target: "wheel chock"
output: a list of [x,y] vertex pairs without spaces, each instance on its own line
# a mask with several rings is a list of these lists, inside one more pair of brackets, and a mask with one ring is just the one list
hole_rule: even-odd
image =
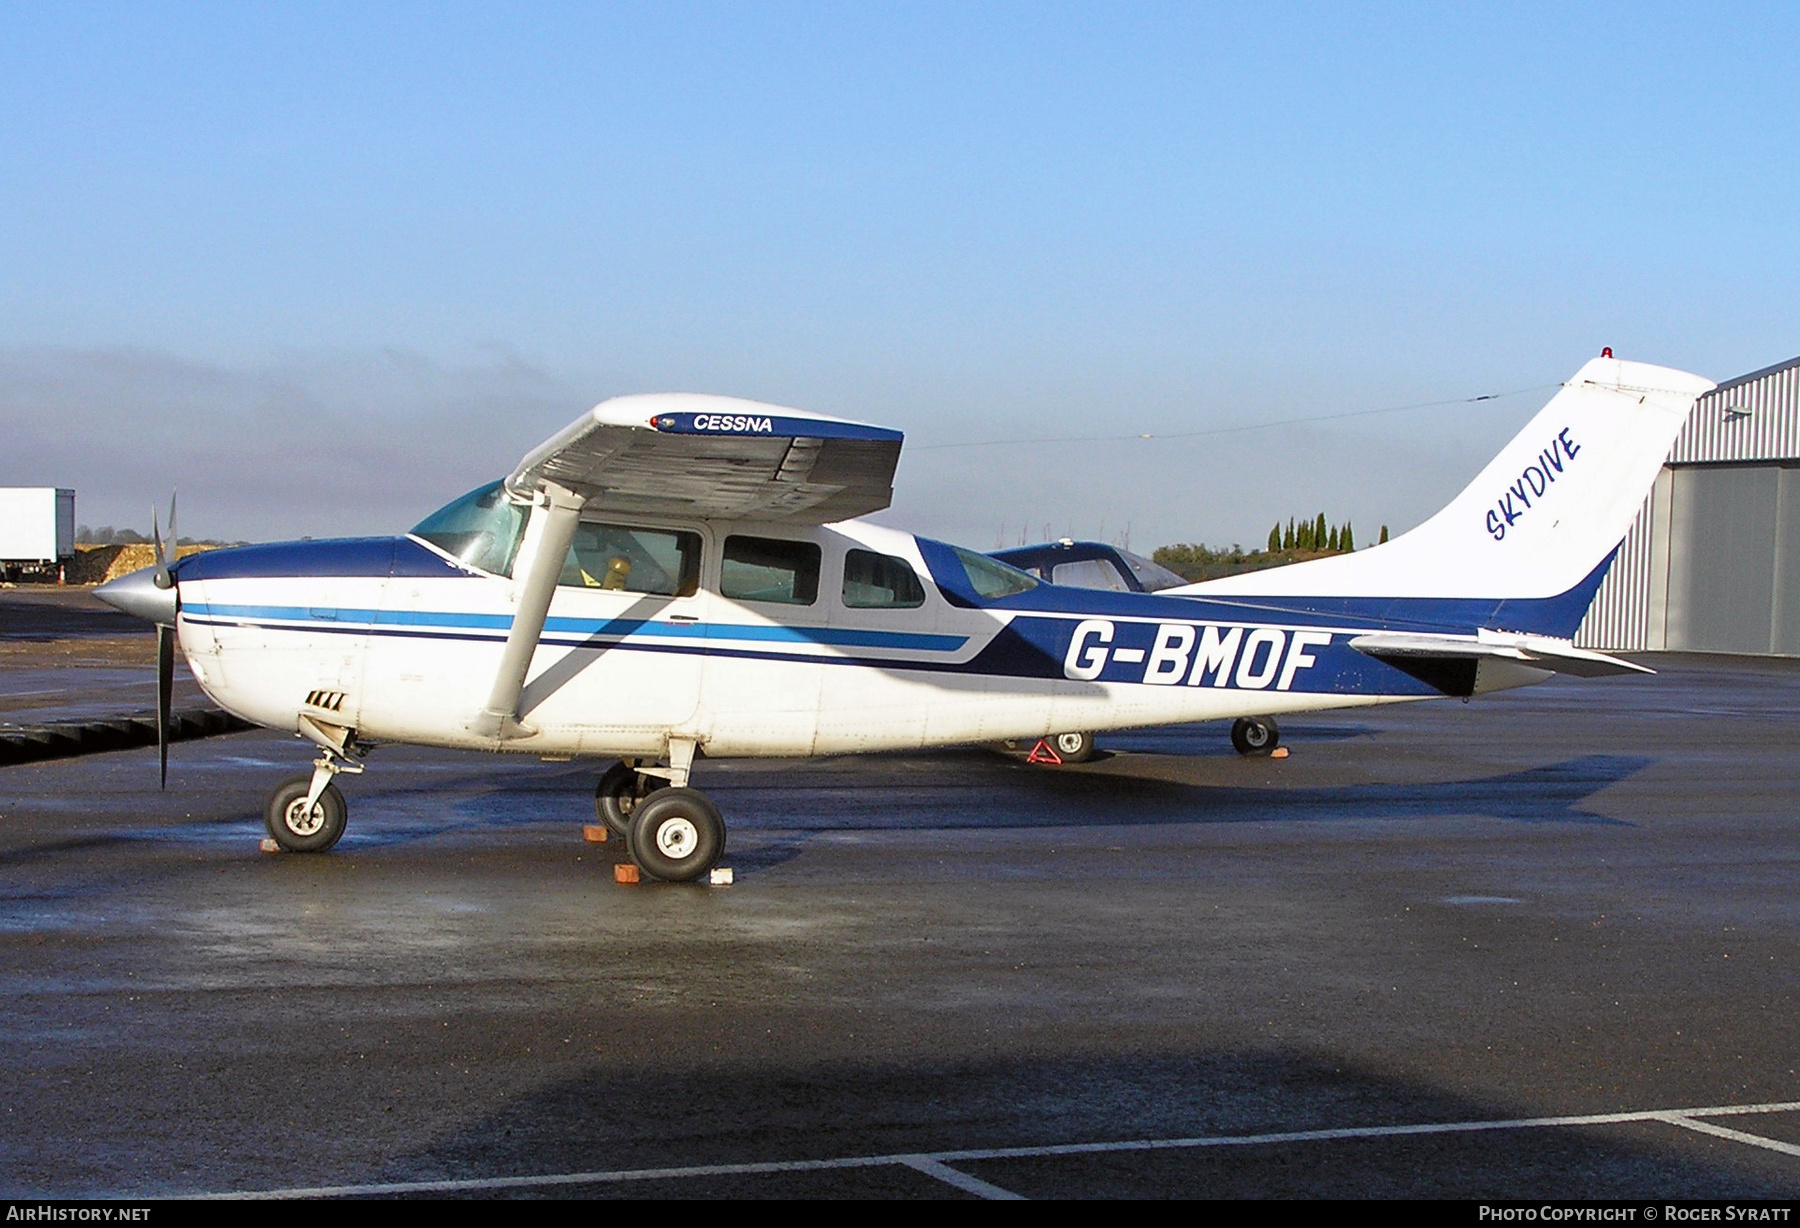
[[1030,764],[1040,764],[1063,765],[1063,760],[1049,743],[1047,739],[1040,738],[1028,756],[1026,762]]
[[279,844],[272,837],[265,837],[261,839],[259,847],[261,852],[267,854],[273,854],[282,852]]
[[709,872],[709,886],[731,886],[734,881],[734,871],[728,867],[714,868]]
[[1289,749],[1286,747],[1277,747],[1269,753],[1269,758],[1276,759],[1285,758],[1289,756]]
[[640,874],[639,867],[633,863],[625,862],[615,864],[613,868],[615,883],[630,885],[640,883]]
[[586,842],[596,844],[604,844],[608,842],[610,833],[608,828],[602,824],[589,824],[582,827],[583,838]]

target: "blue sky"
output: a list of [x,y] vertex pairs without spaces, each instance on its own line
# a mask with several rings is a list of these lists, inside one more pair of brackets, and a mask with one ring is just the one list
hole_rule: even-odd
[[[0,15],[0,364],[1,484],[75,485],[83,523],[135,523],[179,484],[187,530],[253,538],[395,530],[512,462],[586,406],[614,393],[683,389],[748,396],[902,427],[911,441],[890,521],[987,548],[1025,532],[1258,544],[1274,519],[1310,510],[1403,528],[1444,502],[1562,380],[1601,348],[1722,378],[1800,353],[1798,11],[1787,7],[1192,5],[11,5]],[[1031,445],[1029,439],[1193,431],[1522,390],[1502,400],[1183,440]],[[926,448],[969,439],[1020,439],[1017,448]]]

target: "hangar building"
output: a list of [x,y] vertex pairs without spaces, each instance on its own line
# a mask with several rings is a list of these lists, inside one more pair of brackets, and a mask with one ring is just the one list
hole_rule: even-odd
[[1575,638],[1576,645],[1606,650],[1665,650],[1800,655],[1800,357],[1725,382],[1698,400]]

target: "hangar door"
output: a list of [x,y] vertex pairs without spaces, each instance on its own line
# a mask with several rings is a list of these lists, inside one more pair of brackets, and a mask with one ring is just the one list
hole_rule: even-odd
[[1800,655],[1800,467],[1759,464],[1672,467],[1669,523],[1667,648],[1678,650]]

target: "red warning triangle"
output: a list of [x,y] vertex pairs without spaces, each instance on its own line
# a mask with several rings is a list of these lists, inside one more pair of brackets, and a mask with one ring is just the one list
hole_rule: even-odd
[[1027,763],[1034,764],[1043,764],[1062,765],[1063,761],[1046,739],[1039,739],[1027,758]]

